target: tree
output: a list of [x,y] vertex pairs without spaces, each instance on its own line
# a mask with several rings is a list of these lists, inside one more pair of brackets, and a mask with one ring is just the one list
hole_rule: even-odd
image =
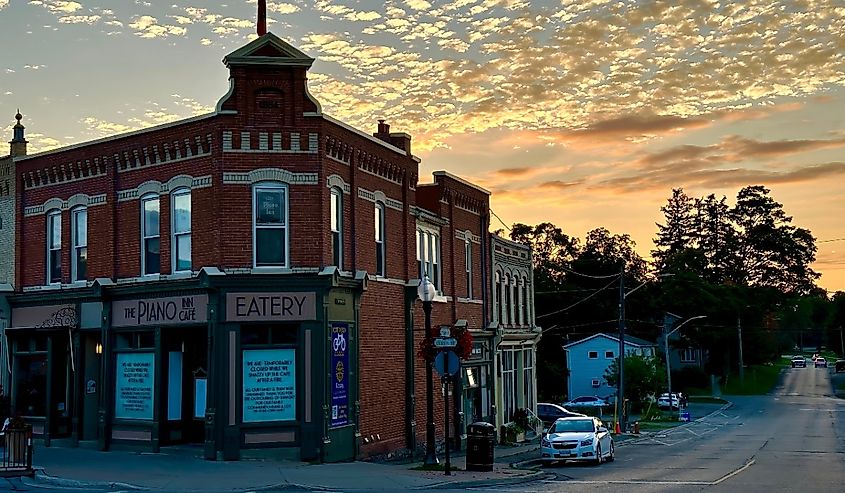
[[704,276],[712,282],[721,283],[733,279],[735,274],[737,243],[737,233],[731,223],[730,209],[724,196],[718,200],[713,193],[695,201],[696,217],[696,237],[698,246],[705,261]]
[[[649,394],[658,394],[666,382],[665,367],[661,361],[654,357],[633,354],[625,356],[625,379],[625,393],[627,398],[636,403],[643,402]],[[604,378],[610,387],[618,387],[619,360],[618,356],[605,371]]]
[[571,263],[578,252],[578,239],[568,236],[559,228],[548,222],[532,226],[519,223],[514,224],[510,233],[510,238],[514,241],[531,246],[533,255],[535,287],[542,290],[555,290],[565,277],[565,270]]
[[692,198],[685,194],[682,188],[675,188],[667,204],[661,208],[665,218],[665,224],[656,223],[658,230],[654,243],[657,248],[651,252],[655,264],[658,270],[662,272],[667,266],[672,258],[684,251],[694,247],[696,238],[694,224],[694,203]]
[[815,240],[808,230],[790,225],[792,218],[783,211],[783,206],[769,196],[769,190],[762,186],[748,186],[739,191],[736,204],[729,214],[738,228],[738,281],[749,286],[773,286],[784,292],[808,293],[815,288],[815,280],[821,276],[811,269],[810,265],[815,259],[816,249]]

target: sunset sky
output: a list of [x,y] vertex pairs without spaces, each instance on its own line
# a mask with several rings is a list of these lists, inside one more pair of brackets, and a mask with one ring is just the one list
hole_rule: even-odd
[[[845,1],[770,1],[470,0],[432,1],[269,0],[269,30],[317,59],[309,74],[310,90],[322,104],[324,113],[372,134],[379,118],[413,137],[413,152],[421,158],[421,181],[430,181],[430,171],[445,169],[491,190],[493,211],[507,224],[550,221],[577,238],[596,227],[631,235],[646,258],[671,188],[682,187],[690,196],[726,195],[732,205],[738,190],[746,185],[765,184],[798,226],[810,229],[819,242],[815,269],[823,274],[818,284],[831,291],[845,289]],[[15,111],[20,107],[32,153],[210,112],[229,86],[222,57],[255,38],[256,1],[0,0],[0,125],[3,143],[11,139]]]

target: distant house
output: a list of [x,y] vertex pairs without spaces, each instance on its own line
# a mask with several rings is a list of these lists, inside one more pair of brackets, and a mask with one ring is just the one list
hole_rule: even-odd
[[[619,336],[600,333],[563,346],[566,353],[567,367],[569,371],[568,386],[568,399],[580,396],[594,396],[605,397],[615,394],[616,388],[608,386],[604,377],[605,371],[619,354]],[[636,354],[646,356],[655,356],[657,347],[656,343],[625,335],[625,341],[626,355]]]

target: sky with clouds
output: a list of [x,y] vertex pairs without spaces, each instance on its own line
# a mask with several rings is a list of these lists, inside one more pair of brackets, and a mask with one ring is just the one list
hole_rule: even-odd
[[[674,187],[683,187],[690,196],[726,195],[731,203],[743,185],[765,184],[798,226],[810,229],[819,242],[815,269],[823,274],[819,285],[831,290],[845,290],[845,8],[842,0],[757,1],[517,0],[268,0],[268,29],[317,59],[309,75],[310,90],[322,103],[325,113],[371,133],[380,117],[413,137],[413,152],[422,158],[421,177],[443,168],[492,190],[492,208],[505,223],[551,221],[578,238],[596,226],[631,235],[647,257],[663,206]],[[205,1],[107,0],[0,0],[0,125],[10,137],[15,109],[22,108],[31,153],[206,113],[228,89],[227,72],[220,59],[255,37],[256,0]]]

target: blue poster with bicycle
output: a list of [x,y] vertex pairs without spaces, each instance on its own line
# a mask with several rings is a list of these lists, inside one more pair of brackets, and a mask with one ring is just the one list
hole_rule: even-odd
[[332,377],[331,382],[332,386],[331,407],[330,427],[334,428],[349,425],[349,419],[349,325],[345,323],[333,323],[331,327],[332,333],[331,361],[332,369]]

